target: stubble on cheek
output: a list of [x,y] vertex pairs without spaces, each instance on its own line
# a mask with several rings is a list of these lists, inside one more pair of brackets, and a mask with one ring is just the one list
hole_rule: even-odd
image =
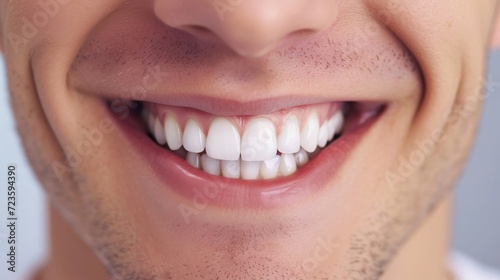
[[16,123],[16,127],[21,139],[24,150],[29,162],[42,186],[47,193],[53,205],[56,206],[65,217],[73,219],[78,216],[77,213],[81,203],[78,192],[77,183],[71,173],[66,175],[63,179],[57,177],[52,166],[54,162],[66,163],[65,155],[49,124],[38,97],[33,81],[29,80],[30,75],[23,75],[13,68],[8,73],[10,100]]
[[[431,154],[425,156],[425,160],[413,170],[411,174],[395,185],[389,185],[386,180],[379,183],[384,189],[384,196],[373,204],[373,210],[360,224],[360,228],[352,235],[350,261],[353,266],[350,270],[349,279],[377,279],[382,275],[401,247],[440,204],[447,197],[451,194],[464,166],[475,135],[480,114],[479,108],[467,118],[463,118],[458,126],[452,119],[453,113],[442,121],[436,120],[437,125],[436,130],[440,131],[442,136],[440,141],[436,141],[436,145]],[[456,101],[452,106],[454,112],[460,112],[465,105]],[[408,159],[408,155],[412,152],[418,151],[419,147],[415,146],[409,151],[401,152],[402,157]],[[398,166],[396,164],[390,171],[396,170]],[[415,139],[408,140],[413,143]]]

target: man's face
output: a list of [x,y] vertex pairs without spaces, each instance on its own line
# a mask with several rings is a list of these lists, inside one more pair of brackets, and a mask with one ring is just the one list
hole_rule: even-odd
[[112,274],[118,278],[137,279],[216,279],[264,278],[269,279],[370,279],[378,277],[401,244],[451,189],[470,147],[482,101],[489,95],[482,93],[484,60],[497,0],[460,1],[394,1],[370,0],[364,1],[174,0],[85,0],[2,1],[2,47],[7,65],[12,104],[27,154],[52,203],[78,233],[92,247]]

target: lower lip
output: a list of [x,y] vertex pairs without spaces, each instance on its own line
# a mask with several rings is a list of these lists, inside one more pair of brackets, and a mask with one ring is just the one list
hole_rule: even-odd
[[379,115],[357,127],[352,127],[357,120],[347,122],[343,135],[325,148],[314,158],[292,175],[271,180],[250,180],[232,179],[208,174],[191,166],[183,159],[166,149],[159,146],[150,139],[143,130],[126,121],[122,121],[114,117],[117,126],[132,147],[145,161],[164,185],[177,193],[189,203],[196,205],[208,202],[209,206],[223,208],[272,208],[296,203],[316,194],[323,189],[327,187],[329,182],[333,180],[342,164],[347,158],[358,142],[380,115]]

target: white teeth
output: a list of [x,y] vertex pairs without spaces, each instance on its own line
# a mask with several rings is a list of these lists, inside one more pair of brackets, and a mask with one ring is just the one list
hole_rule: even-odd
[[327,122],[328,137],[328,141],[330,141],[334,138],[335,134],[336,126],[336,121],[334,117],[331,117]]
[[344,127],[344,116],[340,111],[335,115],[338,115],[339,122],[336,128],[336,134],[340,134],[342,131]]
[[312,113],[314,114],[310,115],[305,124],[302,130],[301,137],[301,146],[304,150],[308,152],[312,152],[315,151],[318,143],[319,126],[319,122],[318,117],[316,113]]
[[320,148],[324,148],[326,145],[328,141],[328,137],[327,122],[326,122],[320,127],[318,135],[318,145]]
[[193,153],[188,152],[186,156],[186,161],[192,166],[198,169],[200,169],[201,165],[200,158],[200,154],[194,153]]
[[262,117],[253,119],[246,124],[245,131],[241,138],[237,127],[230,119],[218,117],[213,120],[206,136],[198,123],[193,119],[188,120],[183,131],[174,116],[170,114],[166,115],[163,123],[149,111],[145,109],[142,113],[142,117],[156,141],[161,145],[167,144],[174,153],[186,160],[189,165],[210,174],[229,178],[249,180],[264,179],[273,179],[279,176],[289,176],[296,172],[298,168],[303,166],[326,146],[343,129],[344,117],[342,112],[338,111],[320,126],[318,114],[314,113],[310,114],[300,130],[299,119],[293,115],[288,118],[281,128],[279,136],[277,138],[275,124],[269,119]]
[[201,162],[202,170],[206,172],[207,173],[214,175],[219,175],[221,174],[220,161],[209,157],[208,155],[204,154],[201,157]]
[[201,153],[205,149],[205,145],[206,137],[202,130],[194,120],[189,120],[186,124],[184,131],[183,140],[183,145],[186,150],[193,153]]
[[259,161],[243,161],[242,159],[241,164],[241,175],[242,179],[249,180],[253,180],[258,179],[259,175],[260,163]]
[[278,150],[282,153],[297,153],[300,149],[300,131],[298,119],[295,116],[288,119],[282,129],[278,138]]
[[281,156],[279,168],[279,173],[283,176],[288,176],[294,173],[297,169],[296,161],[293,154],[282,154]]
[[182,147],[183,143],[182,142],[182,132],[177,122],[173,116],[168,115],[165,119],[164,129],[164,133],[165,133],[167,143],[170,149],[175,151]]
[[301,149],[300,150],[300,151],[294,154],[295,160],[298,167],[302,167],[303,166],[309,161],[309,157],[307,152],[305,150]]
[[156,140],[158,144],[163,145],[166,143],[165,135],[164,132],[163,127],[159,119],[155,119],[154,124],[154,135]]
[[341,111],[339,111],[333,115],[327,122],[328,137],[328,141],[330,141],[334,138],[335,134],[340,132],[342,130],[343,122],[343,115]]
[[239,133],[235,127],[230,121],[225,118],[220,117],[213,120],[211,124],[207,138],[206,145],[206,152],[211,158],[223,160],[227,160],[231,161],[238,160],[240,156],[240,145],[241,141]]
[[266,160],[261,162],[260,169],[260,174],[263,179],[272,179],[277,177],[279,169],[280,161],[280,157],[279,155],[275,155],[272,159]]
[[277,149],[276,130],[273,122],[265,118],[258,118],[250,121],[246,127],[245,133],[243,134],[241,148],[241,159],[247,161],[261,161],[271,159],[276,155]]
[[232,160],[228,161],[224,159],[221,163],[222,176],[226,177],[227,178],[240,178],[240,160]]

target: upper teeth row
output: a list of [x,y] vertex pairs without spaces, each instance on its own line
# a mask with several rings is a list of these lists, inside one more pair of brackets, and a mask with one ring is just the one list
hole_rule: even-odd
[[263,117],[254,118],[246,126],[242,138],[235,125],[228,118],[218,117],[212,121],[207,136],[203,131],[198,123],[193,119],[188,119],[183,131],[174,116],[170,114],[166,115],[163,122],[145,109],[145,116],[150,130],[158,143],[162,145],[167,144],[171,150],[177,150],[182,147],[190,153],[200,153],[205,151],[210,158],[220,160],[236,160],[240,159],[246,161],[264,161],[272,159],[276,156],[278,151],[284,154],[293,154],[298,152],[301,148],[310,153],[314,152],[318,146],[322,148],[342,130],[344,118],[340,110],[321,125],[317,113],[310,114],[300,131],[298,118],[294,116],[289,117],[282,127],[280,134],[276,136],[276,128],[272,121]]

